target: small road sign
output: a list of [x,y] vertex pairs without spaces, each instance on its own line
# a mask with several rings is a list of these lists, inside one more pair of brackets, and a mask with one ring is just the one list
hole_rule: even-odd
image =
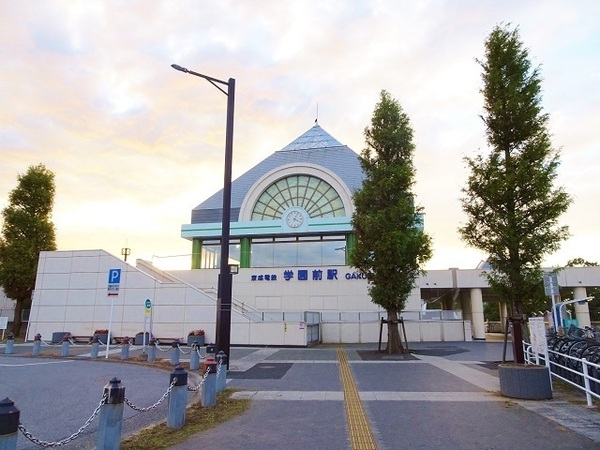
[[118,296],[119,292],[120,279],[121,275],[121,271],[120,267],[115,269],[109,269],[108,274],[108,296]]
[[108,283],[111,284],[120,284],[121,271],[120,267],[115,269],[109,269],[108,274]]
[[554,297],[559,295],[559,287],[556,273],[544,273],[543,276],[544,291],[546,296]]

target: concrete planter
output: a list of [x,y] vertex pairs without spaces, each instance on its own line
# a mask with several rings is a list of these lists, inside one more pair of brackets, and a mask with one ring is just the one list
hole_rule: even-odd
[[[140,333],[137,333],[134,339],[134,345],[139,346],[144,344],[144,334],[143,332],[138,332]],[[145,340],[147,346],[149,343],[151,338],[149,332],[146,332],[145,335],[146,335],[146,339]]]
[[498,367],[501,393],[503,396],[508,397],[522,399],[537,400],[552,399],[552,392],[549,369],[545,366],[518,364],[500,364]]
[[56,344],[56,343],[60,343],[63,341],[63,337],[68,334],[70,334],[70,333],[65,331],[62,331],[58,332],[53,332],[52,334],[52,338],[51,343]]
[[187,345],[190,346],[195,342],[197,342],[198,346],[204,346],[205,344],[205,336],[203,335],[188,335],[187,340]]
[[101,333],[99,334],[95,334],[95,336],[98,340],[100,342],[103,344],[107,344],[108,340],[108,333]]

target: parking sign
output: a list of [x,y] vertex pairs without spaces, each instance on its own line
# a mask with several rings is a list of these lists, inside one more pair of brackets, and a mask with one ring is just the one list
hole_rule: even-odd
[[115,269],[109,269],[108,274],[108,284],[120,284],[121,271],[120,267]]
[[108,274],[108,296],[118,296],[119,292],[120,279],[121,275],[121,268],[116,268],[114,269],[109,269]]

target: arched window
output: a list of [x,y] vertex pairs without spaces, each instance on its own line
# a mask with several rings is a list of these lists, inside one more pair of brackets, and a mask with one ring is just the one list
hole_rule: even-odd
[[265,189],[256,202],[250,219],[254,221],[279,219],[288,208],[296,206],[304,209],[311,218],[320,217],[341,217],[346,215],[343,203],[336,190],[328,183],[317,177],[309,175],[292,175],[275,182]]

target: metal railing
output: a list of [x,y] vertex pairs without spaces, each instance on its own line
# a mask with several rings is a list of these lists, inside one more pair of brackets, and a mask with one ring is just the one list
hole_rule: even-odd
[[568,384],[585,393],[588,406],[592,406],[594,398],[600,400],[600,344],[594,341],[579,339],[549,337],[547,355],[533,351],[532,344],[523,341],[523,346],[526,364],[546,365],[550,369],[551,376]]
[[[356,312],[321,312],[321,319],[323,323],[342,323],[349,322],[356,323],[369,322],[378,323],[383,319],[387,319],[387,311],[358,311]],[[458,321],[463,320],[462,311],[458,310],[437,310],[415,311],[409,311],[405,310],[400,314],[405,321],[441,321],[454,320]]]

